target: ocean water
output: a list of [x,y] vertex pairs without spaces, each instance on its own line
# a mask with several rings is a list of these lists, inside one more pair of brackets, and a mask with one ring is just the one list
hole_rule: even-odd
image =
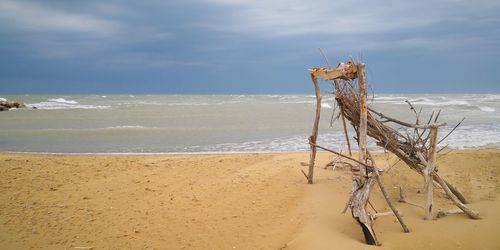
[[[38,109],[22,109],[0,112],[0,151],[59,153],[202,153],[249,152],[304,151],[309,149],[307,139],[311,132],[315,107],[315,97],[310,95],[235,95],[213,96],[141,95],[129,95],[19,96],[4,96],[2,98],[24,102]],[[422,118],[434,111],[441,110],[440,120],[449,123],[440,133],[441,138],[464,117],[466,118],[462,125],[441,144],[454,148],[465,148],[500,147],[500,94],[448,95],[427,95],[394,94],[390,95],[376,95],[369,98],[369,105],[383,113],[412,123],[415,117],[404,100],[409,100],[418,109],[422,108]],[[333,98],[326,96],[323,100],[319,144],[339,150],[346,143],[338,120],[330,127],[330,120],[334,107]]]

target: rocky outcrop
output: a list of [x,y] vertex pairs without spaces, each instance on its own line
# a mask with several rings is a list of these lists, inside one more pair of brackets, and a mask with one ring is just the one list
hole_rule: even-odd
[[0,100],[0,111],[7,111],[13,108],[25,108],[27,107],[24,103],[11,101],[4,100]]

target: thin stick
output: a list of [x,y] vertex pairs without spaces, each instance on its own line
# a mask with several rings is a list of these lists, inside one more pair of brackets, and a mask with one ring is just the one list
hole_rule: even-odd
[[443,141],[457,129],[462,123],[466,118],[464,116],[461,121],[456,125],[455,126],[448,134],[441,139],[438,143],[439,144]]
[[430,121],[427,125],[420,125],[412,124],[405,122],[399,120],[385,115],[381,113],[370,108],[369,109],[370,111],[387,120],[398,124],[406,127],[413,128],[425,129],[429,128],[433,126],[445,126],[446,124],[447,123],[431,124],[430,125]]
[[353,158],[339,153],[331,149],[326,148],[316,144],[310,144],[313,146],[321,149],[325,151],[330,152],[345,158],[355,162],[362,165],[366,167],[370,170],[374,169],[373,168],[373,166],[359,161],[359,160]]
[[322,49],[323,48],[318,48],[318,49],[323,57],[328,67],[331,68],[331,66],[328,59]]
[[[351,148],[350,141],[347,128],[346,121],[344,114],[344,109],[341,103],[339,103],[340,113],[342,119],[342,123],[345,137],[347,144],[349,155],[352,156],[352,152]],[[335,87],[337,92],[340,93],[340,85],[339,80],[335,79],[334,81]]]
[[439,110],[434,120],[434,123],[436,123],[440,115],[441,111],[442,110]]
[[375,174],[376,180],[385,199],[387,203],[397,218],[403,229],[404,233],[409,233],[410,231],[404,222],[399,212],[390,200],[386,190],[385,189],[383,182],[383,180],[379,172],[377,167],[375,166],[375,162],[370,152],[367,152],[368,157],[369,157],[371,162],[374,166],[373,170],[374,169],[373,173]]
[[399,159],[386,170],[385,171],[386,173],[390,172],[390,170],[400,162],[402,161],[402,160],[398,158]]
[[375,212],[375,213],[379,213],[378,212],[375,208],[370,201],[369,199],[368,202],[368,203],[370,206]]
[[307,174],[301,169],[301,171],[305,177],[307,179],[305,180],[309,180],[309,178]]

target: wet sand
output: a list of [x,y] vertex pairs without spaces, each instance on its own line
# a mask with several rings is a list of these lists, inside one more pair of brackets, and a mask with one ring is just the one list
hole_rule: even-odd
[[[348,212],[341,215],[352,185],[349,169],[339,166],[333,171],[322,167],[333,157],[323,153],[319,156],[314,185],[308,185],[300,170],[308,168],[302,165],[308,161],[308,153],[199,155],[103,156],[73,156],[0,153],[0,249],[162,249],[401,249],[500,249],[500,240],[497,235],[500,228],[499,176],[500,172],[500,150],[483,149],[456,151],[438,158],[440,172],[461,190],[471,202],[470,206],[480,212],[482,220],[472,220],[463,215],[452,215],[432,221],[423,221],[424,211],[420,208],[409,204],[397,203],[400,185],[406,190],[407,200],[422,205],[423,178],[401,163],[384,174],[384,181],[392,200],[403,213],[411,232],[405,235],[393,215],[375,219],[374,227],[382,247],[371,247],[364,244],[360,229]],[[439,188],[435,188],[435,211],[451,209],[453,205]],[[379,212],[388,210],[376,185],[370,201]],[[395,161],[395,157],[376,154],[377,164],[384,168]]]

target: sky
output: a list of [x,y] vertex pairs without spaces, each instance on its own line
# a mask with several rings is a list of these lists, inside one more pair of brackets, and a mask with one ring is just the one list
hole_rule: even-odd
[[[367,68],[367,82],[375,93],[500,93],[500,82],[497,74],[500,62],[500,0],[389,1],[331,0],[220,0],[148,1],[56,0],[34,1],[0,0],[0,94],[278,94],[312,94],[313,89],[308,72],[309,68],[334,66],[351,58],[364,61]],[[318,48],[322,49],[329,62],[324,59]]]

